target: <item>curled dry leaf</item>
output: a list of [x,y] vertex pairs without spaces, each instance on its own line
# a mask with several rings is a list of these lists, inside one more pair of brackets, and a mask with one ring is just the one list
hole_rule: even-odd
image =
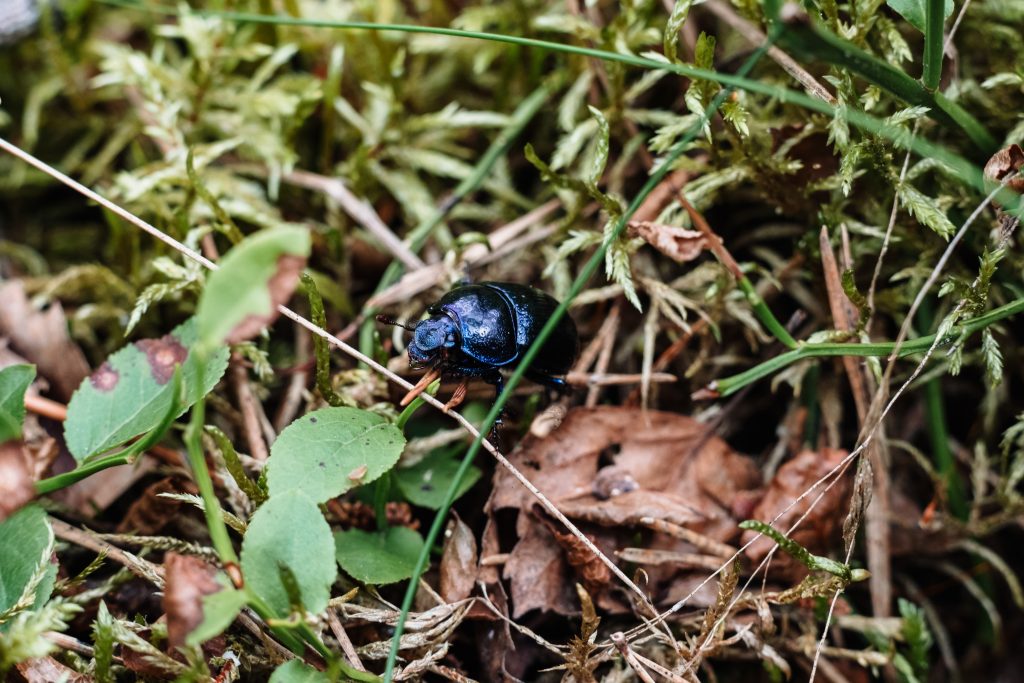
[[23,283],[16,279],[0,285],[0,334],[10,340],[10,348],[38,367],[38,374],[49,381],[57,398],[67,401],[81,382],[89,373],[89,365],[81,350],[69,337],[66,319],[62,307],[55,301],[42,311],[33,306],[26,296]]
[[997,182],[1002,182],[1007,176],[1012,174],[1016,176],[1007,183],[1008,187],[1020,193],[1024,193],[1024,178],[1018,175],[1024,163],[1024,150],[1017,144],[1012,144],[998,151],[989,159],[984,168],[984,177]]
[[468,598],[474,587],[478,560],[476,541],[471,529],[456,516],[449,523],[445,535],[445,541],[440,566],[440,593],[446,602],[453,603]]
[[29,461],[23,445],[20,441],[10,441],[0,445],[0,521],[4,520],[31,500],[35,496],[34,482]]
[[665,255],[679,263],[685,263],[698,257],[707,246],[707,239],[705,235],[698,231],[647,221],[631,221],[628,226],[629,232],[633,236],[638,236]]
[[[751,460],[731,450],[723,440],[708,435],[706,425],[680,414],[606,406],[571,410],[561,424],[544,437],[528,436],[509,458],[567,517],[596,525],[600,531],[592,535],[600,547],[612,550],[630,545],[643,518],[651,517],[684,526],[723,543],[737,536],[736,522],[730,512],[732,500],[759,487],[760,474]],[[489,510],[518,509],[517,533],[520,540],[512,549],[503,575],[509,579],[514,615],[535,608],[573,614],[575,598],[565,550],[531,512],[536,499],[501,468],[496,473]],[[680,552],[696,552],[694,547],[682,540],[655,533],[649,547]],[[656,567],[650,572],[653,591],[676,575],[677,567]],[[568,533],[558,525],[558,534]]]
[[52,683],[56,681],[63,681],[67,683],[91,683],[94,679],[90,676],[76,671],[62,664],[53,658],[46,656],[27,660],[17,663],[15,667],[19,674],[26,683]]
[[164,562],[166,581],[163,602],[163,607],[167,617],[168,651],[172,653],[185,644],[186,637],[203,621],[202,597],[220,591],[223,587],[215,580],[216,568],[196,557],[169,552]]
[[[753,510],[752,518],[767,522],[772,520],[804,493],[818,480],[838,465],[848,453],[843,450],[825,448],[821,452],[803,451],[779,468],[761,500]],[[845,476],[826,492],[790,537],[813,553],[823,553],[834,539],[839,537],[838,530],[850,492],[850,476]],[[818,497],[817,492],[804,498],[781,516],[774,526],[785,531],[808,510]],[[760,562],[774,546],[774,542],[762,536],[745,551],[753,562]],[[778,554],[773,561],[797,569],[804,567]],[[749,530],[743,534],[743,543],[749,542],[757,533]]]
[[[571,533],[561,531],[559,523],[548,515],[540,505],[534,505],[533,512],[549,530],[556,541],[563,549],[568,563],[580,578],[587,593],[591,596],[601,596],[611,581],[611,571],[581,540]],[[593,542],[599,540],[590,535],[589,539]]]

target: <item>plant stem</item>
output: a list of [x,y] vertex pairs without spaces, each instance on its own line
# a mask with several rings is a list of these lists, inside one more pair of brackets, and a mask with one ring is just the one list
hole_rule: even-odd
[[[704,115],[672,149],[662,163],[652,170],[650,177],[634,198],[609,235],[586,263],[572,284],[566,297],[554,311],[509,378],[480,427],[480,432],[463,458],[446,494],[445,501],[438,510],[426,537],[407,589],[396,625],[384,674],[385,681],[391,680],[400,645],[400,639],[422,574],[426,567],[431,549],[439,536],[462,483],[482,445],[483,440],[500,414],[515,388],[522,379],[545,342],[567,311],[572,302],[604,261],[604,256],[611,243],[621,235],[629,220],[646,198],[670,172],[673,162],[684,153],[692,139],[700,132],[705,121],[709,119],[730,94],[732,89],[723,89],[710,104]],[[742,75],[748,73],[774,42],[774,31],[762,46],[752,53],[737,72]]]
[[48,494],[71,485],[91,475],[108,468],[131,463],[131,457],[126,450],[91,461],[68,472],[53,476],[36,482],[35,489],[38,495]]
[[944,18],[945,0],[925,0],[925,33],[922,81],[925,89],[931,92],[936,91],[940,83],[943,55],[944,33]]
[[[795,362],[813,357],[842,356],[888,356],[896,350],[894,342],[878,342],[874,343],[833,343],[801,344],[795,349],[779,355],[741,373],[713,382],[711,388],[721,397],[729,396],[749,384],[769,376]],[[1024,311],[1024,297],[997,308],[984,315],[968,320],[953,328],[945,338],[940,340],[939,347],[951,343],[962,335],[970,335],[998,321]],[[925,352],[935,340],[935,334],[904,342],[896,352],[899,358]]]
[[789,349],[794,349],[799,346],[787,329],[778,320],[764,301],[758,294],[753,285],[747,277],[743,276],[738,280],[739,287],[744,293],[756,316],[776,339]]

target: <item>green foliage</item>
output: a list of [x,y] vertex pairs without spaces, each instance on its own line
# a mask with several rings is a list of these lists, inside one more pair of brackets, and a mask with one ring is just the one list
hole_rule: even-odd
[[[419,462],[410,467],[395,468],[393,480],[396,486],[406,500],[416,505],[436,510],[442,506],[445,496],[455,477],[459,464],[455,457],[455,453],[447,449],[436,449]],[[460,483],[456,497],[461,497],[476,484],[481,475],[480,469],[473,465]]]
[[55,541],[54,534],[43,509],[37,505],[30,505],[22,508],[0,523],[0,547],[7,551],[0,553],[0,627],[25,610],[42,605],[49,596],[55,577],[55,570],[50,561]]
[[933,643],[933,639],[927,623],[923,609],[904,599],[900,598],[898,602],[899,611],[902,618],[901,634],[906,645],[905,660],[910,664],[909,668],[900,666],[897,662],[897,670],[907,683],[926,680],[929,671],[930,659],[930,653]]
[[25,393],[35,377],[36,372],[35,366],[22,364],[8,366],[0,370],[0,443],[19,438],[21,434],[25,413],[25,405],[24,401]]
[[112,668],[115,637],[113,626],[113,621],[105,602],[101,600],[97,611],[97,615],[92,627],[94,655],[94,668],[93,673],[97,683],[114,683],[115,677]]
[[[886,0],[886,4],[905,19],[922,33],[926,31],[925,22],[925,7],[927,0]],[[947,18],[952,14],[954,7],[953,0],[944,0],[944,4],[943,19]]]
[[311,412],[289,425],[274,442],[267,466],[267,481],[271,497],[290,491],[300,491],[316,502],[323,502],[340,495],[354,487],[373,481],[392,468],[401,454],[406,441],[400,430],[381,416],[357,408],[331,407]]
[[331,586],[338,572],[334,560],[334,543],[329,526],[314,501],[300,490],[289,490],[273,496],[263,504],[250,521],[242,543],[241,562],[247,589],[262,600],[278,615],[290,614],[291,601],[280,577],[280,566],[288,567],[300,591],[304,609],[316,615],[326,608]]
[[203,621],[187,636],[186,644],[191,646],[200,644],[215,637],[224,631],[237,617],[242,608],[247,604],[249,597],[245,591],[231,588],[225,588],[214,593],[204,596],[202,601]]
[[284,663],[277,667],[269,679],[270,683],[327,683],[330,679],[323,673],[299,660],[295,659]]
[[335,532],[336,561],[346,573],[362,583],[378,585],[393,583],[411,577],[419,555],[424,545],[422,536],[414,530],[400,526],[393,526],[384,530],[368,532],[357,529]]
[[49,631],[64,632],[68,627],[68,622],[82,610],[79,606],[60,599],[55,599],[30,611],[21,612],[13,620],[6,624],[0,637],[0,674],[4,674],[15,664],[28,660],[45,656],[57,649],[56,645],[44,635]]
[[[172,419],[183,414],[197,397],[211,391],[226,370],[228,353],[227,348],[219,348],[201,367],[195,350],[197,343],[197,322],[192,318],[161,338],[136,341],[116,352],[90,377],[85,379],[71,398],[64,427],[65,439],[71,452],[79,462],[107,451],[157,427],[165,418],[177,400],[178,409]],[[184,394],[176,396],[172,380],[176,365],[180,365]]]

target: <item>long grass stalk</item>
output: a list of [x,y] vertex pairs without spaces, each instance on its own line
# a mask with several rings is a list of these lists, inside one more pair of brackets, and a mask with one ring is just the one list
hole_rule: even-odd
[[925,0],[925,33],[922,80],[924,88],[933,93],[938,88],[941,76],[944,40],[945,0]]

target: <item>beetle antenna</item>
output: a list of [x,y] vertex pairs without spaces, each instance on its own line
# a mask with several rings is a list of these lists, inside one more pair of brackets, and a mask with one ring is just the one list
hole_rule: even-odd
[[393,318],[382,314],[375,315],[377,321],[383,324],[394,326],[397,326],[409,331],[414,331],[416,327],[399,322]]

